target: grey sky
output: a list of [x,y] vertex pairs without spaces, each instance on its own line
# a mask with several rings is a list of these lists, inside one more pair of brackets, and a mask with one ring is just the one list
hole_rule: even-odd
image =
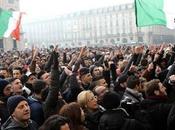
[[42,18],[54,17],[56,15],[60,15],[69,13],[77,11],[84,10],[92,9],[96,8],[109,6],[133,2],[135,0],[20,0],[20,10],[26,12],[26,16],[24,16],[24,22],[31,21]]

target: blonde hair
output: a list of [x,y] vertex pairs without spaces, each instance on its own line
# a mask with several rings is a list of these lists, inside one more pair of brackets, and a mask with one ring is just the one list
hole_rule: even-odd
[[88,99],[89,94],[93,94],[93,92],[89,90],[85,90],[81,92],[80,92],[77,97],[77,101],[83,109],[87,108],[85,107],[87,104],[89,97]]

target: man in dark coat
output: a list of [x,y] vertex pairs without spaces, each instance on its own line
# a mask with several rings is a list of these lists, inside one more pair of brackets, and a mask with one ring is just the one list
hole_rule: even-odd
[[[148,82],[145,87],[146,87],[146,99],[141,102],[141,108],[147,112],[149,118],[147,119],[152,127],[153,130],[166,130],[167,128],[167,121],[170,110],[172,106],[171,104],[167,104],[168,99],[166,91],[166,89],[163,85],[158,79],[155,79]],[[142,118],[144,117],[139,117]]]
[[125,109],[119,107],[120,103],[120,97],[116,92],[108,91],[110,92],[106,92],[103,98],[103,106],[106,110],[101,117],[99,123],[99,130],[145,130],[145,127],[138,121],[134,119],[129,119],[128,116],[129,116]]
[[28,98],[28,102],[31,110],[31,119],[35,121],[39,126],[43,124],[44,120],[44,113],[43,108],[42,93],[41,95],[42,91],[46,88],[46,82],[45,82],[42,80],[35,80],[33,84],[33,91],[34,93]]
[[34,121],[30,120],[30,108],[27,102],[27,99],[22,96],[18,95],[17,95],[10,97],[7,102],[7,107],[10,115],[11,115],[7,121],[2,125],[1,130],[37,130],[37,125]]
[[1,79],[0,80],[0,120],[1,118],[0,124],[2,124],[8,119],[9,115],[7,108],[7,101],[11,94],[11,86],[7,80]]

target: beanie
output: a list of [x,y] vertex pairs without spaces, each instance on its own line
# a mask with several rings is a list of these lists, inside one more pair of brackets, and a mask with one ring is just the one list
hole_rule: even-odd
[[7,107],[10,115],[13,114],[14,111],[18,104],[22,101],[26,101],[27,103],[27,99],[24,97],[20,95],[16,95],[9,97],[7,103]]
[[79,72],[80,77],[84,75],[89,73],[89,69],[86,67],[84,67],[80,69]]
[[3,93],[4,88],[10,83],[6,80],[2,79],[0,79],[0,96],[1,96],[5,95]]
[[107,109],[112,109],[117,108],[120,104],[120,97],[116,92],[112,91],[109,91],[105,93],[102,100],[102,105],[105,109],[109,110]]

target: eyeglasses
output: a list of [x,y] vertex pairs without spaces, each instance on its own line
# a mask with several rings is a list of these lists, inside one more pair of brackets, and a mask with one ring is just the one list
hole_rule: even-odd
[[89,102],[93,101],[97,99],[97,96],[93,96],[91,97],[86,101]]

